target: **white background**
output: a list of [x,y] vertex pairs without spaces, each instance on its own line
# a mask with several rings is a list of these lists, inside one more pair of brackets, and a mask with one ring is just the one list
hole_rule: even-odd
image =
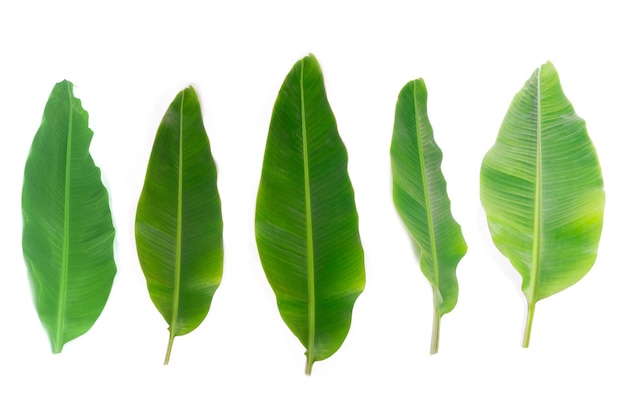
[[[552,415],[623,416],[626,366],[625,202],[624,123],[626,108],[625,12],[618,1],[424,2],[289,1],[171,2],[6,1],[0,5],[0,178],[2,188],[0,310],[0,416],[210,415],[219,416],[270,415],[277,416],[418,415],[537,416]],[[333,357],[315,364],[311,378],[304,375],[305,350],[282,322],[258,258],[254,237],[254,208],[269,120],[278,89],[293,64],[311,51],[318,57],[325,75],[327,93],[348,152],[366,260],[367,288],[355,305],[352,328],[342,348]],[[538,304],[530,349],[520,348],[526,309],[518,275],[493,246],[479,199],[479,173],[482,157],[493,144],[509,103],[533,71],[548,59],[556,65],[565,93],[586,123],[602,164],[607,198],[603,233],[596,265],[580,283]],[[115,226],[118,273],[105,312],[87,334],[67,344],[62,354],[53,355],[33,306],[21,249],[21,191],[24,162],[54,83],[65,79],[73,82],[95,132],[91,151],[109,189]],[[167,340],[167,326],[151,303],[137,259],[133,233],[135,209],[159,120],[178,91],[190,84],[198,90],[218,172],[223,207],[225,254],[224,276],[206,321],[193,333],[176,339],[169,367],[162,366]],[[439,355],[429,356],[432,303],[430,287],[422,276],[408,237],[392,205],[389,152],[396,97],[405,82],[423,76],[429,90],[429,113],[437,141],[444,153],[443,169],[455,216],[470,247],[458,270],[460,293],[457,308],[443,319]]]

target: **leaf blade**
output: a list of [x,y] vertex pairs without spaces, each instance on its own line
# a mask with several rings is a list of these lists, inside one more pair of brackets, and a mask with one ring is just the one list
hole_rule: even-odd
[[486,212],[489,226],[496,247],[507,257],[522,276],[522,290],[528,302],[528,315],[523,346],[528,347],[535,303],[574,284],[586,274],[595,262],[602,227],[604,204],[604,194],[601,168],[593,145],[587,132],[585,123],[576,113],[563,92],[556,69],[549,61],[536,70],[513,100],[500,129],[496,143],[485,156],[481,169],[481,201]]
[[138,204],[135,225],[135,232],[138,255],[152,301],[168,324],[170,334],[165,362],[168,364],[174,337],[189,333],[199,326],[208,313],[214,293],[221,282],[223,263],[223,252],[221,203],[217,186],[217,170],[211,153],[209,141],[203,123],[198,96],[191,86],[180,92],[171,103],[165,114],[157,132],[146,174],[144,185]]
[[66,343],[86,333],[99,317],[107,301],[116,271],[113,250],[114,231],[107,190],[101,182],[100,173],[88,151],[93,134],[88,125],[88,114],[74,95],[72,83],[66,80],[55,85],[46,105],[41,125],[34,138],[25,168],[22,201],[24,224],[22,245],[36,308],[51,341],[53,353],[60,353]]
[[306,373],[310,373],[313,363],[327,358],[339,349],[348,332],[354,302],[365,286],[364,258],[358,231],[358,218],[354,201],[354,193],[347,172],[347,152],[338,133],[335,119],[326,96],[321,69],[315,57],[309,55],[295,64],[282,85],[274,107],[267,142],[257,200],[255,224],[257,245],[262,264],[268,280],[275,293],[281,317],[307,350],[307,362]]
[[427,91],[423,79],[412,80],[404,86],[399,95],[397,105],[390,153],[392,170],[394,203],[419,253],[421,270],[433,287],[433,329],[431,341],[431,354],[436,353],[438,349],[440,318],[454,309],[458,296],[458,286],[455,269],[468,249],[460,228],[452,216],[446,189],[447,185],[441,170],[442,152],[435,142],[432,128],[427,113]]

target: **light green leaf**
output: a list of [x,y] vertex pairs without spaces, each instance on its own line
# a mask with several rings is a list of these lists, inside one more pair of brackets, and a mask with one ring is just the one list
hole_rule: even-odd
[[256,237],[260,258],[268,280],[276,295],[279,311],[285,323],[307,349],[306,373],[310,374],[313,363],[329,357],[339,349],[349,331],[353,306],[365,284],[364,257],[358,230],[358,218],[355,205],[353,189],[347,173],[347,153],[338,133],[335,119],[326,96],[321,69],[315,57],[311,54],[296,63],[285,79],[275,104],[267,141],[256,211]]
[[191,86],[179,93],[169,107],[158,129],[146,174],[144,186],[139,200],[136,217],[135,232],[138,256],[145,276],[151,299],[168,324],[170,334],[165,363],[169,362],[174,337],[189,333],[202,323],[208,312],[213,296],[221,281],[223,264],[223,253],[221,204],[217,186],[217,172],[204,126],[197,94]]
[[88,153],[93,133],[88,126],[88,115],[73,94],[73,85],[67,80],[55,85],[46,105],[41,125],[35,136],[25,167],[22,201],[24,223],[23,236],[23,250],[37,312],[49,336],[54,353],[60,353],[65,343],[80,336],[89,330],[101,313],[108,298],[116,271],[113,248],[114,232],[107,191],[101,181],[100,171]]
[[501,127],[496,143],[484,157],[481,172],[481,198],[495,246],[507,257],[522,276],[522,289],[529,305],[523,347],[528,346],[536,302],[575,284],[587,273],[595,261],[603,222],[604,200],[603,182],[599,161],[583,120],[576,115],[572,106],[563,93],[557,73],[549,61],[536,70],[513,100]]
[[392,173],[393,179],[393,196],[396,207],[414,242],[422,271],[432,285],[434,300],[433,325],[431,341],[431,354],[437,353],[441,317],[452,310],[456,304],[458,295],[458,285],[456,275],[456,268],[467,249],[460,227],[452,216],[446,189],[446,183],[441,170],[442,152],[435,142],[431,125],[427,115],[427,91],[423,79],[408,82],[400,92],[397,103],[391,148]]

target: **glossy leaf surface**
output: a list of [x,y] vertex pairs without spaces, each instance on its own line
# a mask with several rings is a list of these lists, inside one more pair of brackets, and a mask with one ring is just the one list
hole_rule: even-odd
[[168,324],[170,334],[165,363],[168,364],[174,337],[189,333],[202,323],[208,312],[213,296],[221,281],[223,264],[223,256],[221,203],[217,187],[217,172],[204,126],[198,96],[193,88],[189,87],[179,93],[169,107],[158,129],[149,162],[144,185],[137,208],[135,231],[138,255],[152,301]]
[[23,250],[37,311],[50,339],[54,353],[62,352],[63,345],[88,331],[100,315],[108,298],[116,271],[113,248],[114,232],[107,191],[101,181],[101,174],[88,151],[93,135],[88,125],[88,115],[73,94],[73,86],[68,80],[55,85],[46,105],[41,125],[35,136],[25,167],[22,201],[24,223],[23,236]]
[[522,289],[528,303],[528,314],[523,346],[528,346],[536,302],[575,284],[587,273],[595,261],[603,222],[604,200],[603,181],[599,161],[583,120],[577,116],[563,92],[554,66],[548,62],[536,70],[513,100],[500,129],[496,143],[484,157],[481,172],[481,198],[495,246],[507,257],[522,276]]
[[326,96],[321,68],[314,56],[309,55],[296,63],[287,76],[279,92],[272,115],[266,147],[256,209],[256,237],[260,258],[268,280],[276,295],[278,307],[283,320],[306,348],[307,361],[306,372],[310,374],[313,363],[331,356],[342,344],[350,327],[353,305],[365,286],[364,257],[358,230],[358,218],[354,200],[354,193],[347,171],[347,152],[338,133],[335,119]]
[[458,286],[456,274],[457,265],[466,252],[467,247],[459,225],[452,216],[444,178],[441,170],[442,152],[435,142],[432,127],[427,116],[427,90],[423,79],[408,82],[399,94],[396,110],[391,149],[394,203],[414,242],[420,261],[421,270],[432,285],[434,298],[433,327],[431,342],[431,355],[438,351],[439,330],[441,317],[452,310],[456,304],[458,295]]

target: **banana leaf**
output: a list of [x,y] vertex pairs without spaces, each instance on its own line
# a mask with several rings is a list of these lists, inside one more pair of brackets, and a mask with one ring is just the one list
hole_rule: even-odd
[[305,347],[307,358],[305,372],[310,375],[314,362],[326,359],[338,350],[348,333],[354,304],[365,285],[364,256],[360,240],[354,194],[347,170],[347,152],[338,132],[336,122],[326,96],[321,68],[315,56],[309,55],[296,63],[287,76],[279,92],[273,111],[266,146],[256,208],[256,239],[260,258],[267,278],[276,296],[279,312],[287,325]]
[[536,303],[575,284],[590,270],[596,258],[602,228],[605,197],[601,170],[595,149],[588,135],[585,122],[576,114],[572,105],[564,95],[557,72],[552,63],[548,62],[536,70],[513,100],[502,124],[495,144],[484,157],[481,170],[481,201],[487,215],[488,224],[495,245],[509,260],[522,277],[522,288],[528,307],[523,346],[528,347]]
[[113,246],[115,232],[112,221],[107,190],[102,183],[100,171],[88,151],[94,133],[88,128],[88,113],[82,108],[80,100],[73,96],[73,84],[64,80],[54,87],[46,105],[41,125],[34,138],[25,166],[22,201],[24,227],[22,246],[36,308],[51,343],[53,353],[60,353],[66,343],[86,333],[101,314],[110,293],[116,271]]
[[168,108],[158,129],[148,165],[144,184],[137,208],[135,228],[136,243],[138,256],[152,301],[169,326],[169,339],[164,364],[169,363],[174,338],[189,333],[199,326],[208,313],[213,296],[221,281],[223,264],[223,253],[221,204],[217,186],[217,171],[210,149],[209,140],[203,123],[198,95],[191,86],[180,92]]
[[412,238],[420,261],[421,270],[432,286],[434,300],[433,323],[431,341],[431,354],[437,353],[438,349],[441,317],[455,307],[458,295],[458,286],[455,268],[468,250],[460,227],[451,214],[450,203],[446,189],[446,183],[441,170],[442,152],[435,142],[432,127],[427,116],[427,90],[423,79],[408,82],[398,96],[391,147],[391,158],[394,203]]

